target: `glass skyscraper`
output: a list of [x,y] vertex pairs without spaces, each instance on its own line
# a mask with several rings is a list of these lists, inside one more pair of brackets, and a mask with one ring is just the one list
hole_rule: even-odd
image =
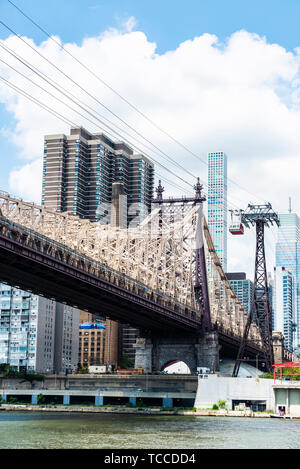
[[254,286],[252,281],[246,278],[246,274],[242,272],[238,272],[234,273],[227,273],[226,275],[229,282],[236,296],[246,312],[249,314],[251,309],[254,293]]
[[284,336],[286,348],[291,351],[293,350],[293,328],[294,306],[293,278],[293,274],[284,267],[274,267],[274,302],[276,305],[273,316],[274,318],[274,330],[282,332]]
[[[296,214],[292,213],[279,215],[280,222],[280,226],[278,230],[278,237],[276,245],[276,268],[283,267],[293,275],[293,321],[296,325],[294,327],[294,350],[300,350],[300,219]],[[275,315],[280,314],[280,305],[276,297],[274,303]]]
[[213,152],[208,154],[208,225],[214,246],[221,263],[224,272],[227,272],[227,155],[223,152]]

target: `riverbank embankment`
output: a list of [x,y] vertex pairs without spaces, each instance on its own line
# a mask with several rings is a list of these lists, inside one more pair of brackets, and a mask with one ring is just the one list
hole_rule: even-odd
[[233,417],[238,417],[269,418],[271,414],[262,412],[242,411],[219,410],[203,409],[190,410],[176,409],[165,410],[158,408],[129,408],[122,406],[103,407],[85,406],[77,406],[57,405],[53,406],[10,404],[2,404],[0,407],[0,411],[18,411],[41,412],[52,412],[83,413],[105,413],[122,414],[145,415],[173,415],[192,416]]

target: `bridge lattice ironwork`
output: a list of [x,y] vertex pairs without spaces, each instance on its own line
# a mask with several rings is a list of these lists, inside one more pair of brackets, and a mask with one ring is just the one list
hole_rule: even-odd
[[[68,262],[80,263],[98,273],[102,270],[108,278],[117,278],[131,289],[135,286],[137,291],[146,296],[159,299],[183,314],[195,313],[200,325],[202,314],[195,298],[196,241],[197,227],[201,226],[204,243],[204,249],[207,266],[207,279],[212,327],[222,331],[229,336],[242,337],[248,316],[233,291],[222,268],[209,233],[208,225],[198,203],[188,206],[183,202],[177,206],[176,210],[169,209],[164,211],[163,206],[156,206],[149,215],[140,225],[126,229],[95,223],[64,213],[59,213],[50,209],[12,197],[6,193],[0,193],[0,207],[3,230],[4,222],[18,225],[26,234],[28,244],[39,242],[41,247],[44,243],[50,255],[68,258]],[[259,330],[256,324],[252,324],[249,331],[249,342],[261,346],[261,338]],[[199,216],[203,218],[202,225],[198,223]]]

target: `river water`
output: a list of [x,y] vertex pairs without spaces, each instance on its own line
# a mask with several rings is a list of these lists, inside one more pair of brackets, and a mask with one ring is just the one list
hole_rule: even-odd
[[27,412],[0,411],[0,448],[19,449],[35,448],[40,449],[101,449],[187,449],[212,448],[216,449],[231,448],[249,449],[300,448],[300,421],[263,418],[264,419],[246,418],[179,416],[150,416],[114,414],[103,414]]

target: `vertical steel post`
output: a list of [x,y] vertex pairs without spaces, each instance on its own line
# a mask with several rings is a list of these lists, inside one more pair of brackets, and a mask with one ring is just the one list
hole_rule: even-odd
[[206,199],[201,193],[203,187],[200,183],[199,177],[197,183],[194,187],[195,191],[195,201],[200,202],[198,213],[198,219],[196,235],[195,258],[195,283],[194,288],[196,301],[197,301],[203,314],[202,327],[202,333],[204,334],[211,331],[211,326],[210,307],[207,277],[207,272],[203,234],[203,203]]
[[204,333],[212,331],[211,330],[210,306],[208,288],[205,254],[203,238],[203,229],[202,225],[203,211],[203,203],[201,202],[198,212],[198,220],[196,236],[195,263],[195,283],[194,288],[195,294],[195,298],[199,305],[203,315],[202,326],[202,332]]
[[265,221],[262,215],[262,218],[256,220],[256,246],[255,265],[254,288],[254,297],[253,301],[246,325],[233,372],[233,376],[237,378],[241,361],[243,357],[247,339],[252,321],[255,321],[260,328],[267,370],[271,372],[274,361],[272,334],[272,319],[271,308],[269,300],[269,290],[268,286],[266,264],[264,242],[264,233]]

